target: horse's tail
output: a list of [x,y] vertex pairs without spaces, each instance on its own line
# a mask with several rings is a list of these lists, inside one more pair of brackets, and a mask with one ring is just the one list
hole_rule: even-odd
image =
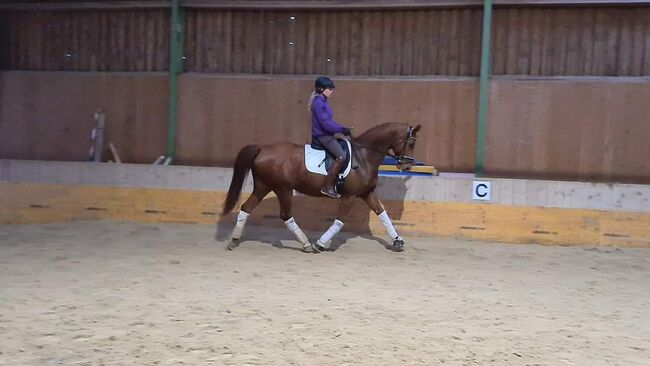
[[224,202],[222,215],[226,215],[232,211],[239,198],[245,178],[251,168],[256,157],[261,150],[259,146],[255,145],[247,145],[240,150],[235,161],[233,175],[225,202]]

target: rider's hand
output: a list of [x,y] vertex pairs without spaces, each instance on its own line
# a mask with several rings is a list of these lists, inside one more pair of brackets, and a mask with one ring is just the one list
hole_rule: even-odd
[[348,140],[348,137],[341,133],[335,133],[334,136],[334,138],[342,140]]

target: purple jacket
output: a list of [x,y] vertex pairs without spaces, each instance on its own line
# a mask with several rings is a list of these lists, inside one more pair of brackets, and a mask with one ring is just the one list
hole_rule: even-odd
[[343,132],[343,126],[332,119],[332,110],[323,95],[316,95],[313,100],[311,106],[312,128],[312,137],[318,137],[326,135],[332,135]]

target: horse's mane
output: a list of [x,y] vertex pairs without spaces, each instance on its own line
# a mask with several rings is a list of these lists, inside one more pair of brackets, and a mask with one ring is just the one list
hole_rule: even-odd
[[373,127],[367,130],[357,137],[355,138],[358,139],[364,140],[363,139],[373,135],[378,132],[387,128],[390,126],[395,126],[393,127],[402,126],[407,126],[407,125],[403,123],[393,122],[386,122]]

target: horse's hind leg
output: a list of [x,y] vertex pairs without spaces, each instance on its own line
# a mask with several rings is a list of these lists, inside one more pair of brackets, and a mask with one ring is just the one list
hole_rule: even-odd
[[289,230],[295,235],[297,239],[302,245],[303,251],[309,252],[311,249],[311,245],[303,231],[300,229],[292,215],[292,202],[293,190],[283,188],[281,189],[274,190],[280,203],[280,216]]
[[241,209],[237,217],[237,221],[235,227],[231,236],[231,240],[227,247],[230,251],[238,246],[240,238],[248,218],[257,205],[259,204],[270,191],[265,185],[255,180],[254,186],[254,190],[241,207]]

